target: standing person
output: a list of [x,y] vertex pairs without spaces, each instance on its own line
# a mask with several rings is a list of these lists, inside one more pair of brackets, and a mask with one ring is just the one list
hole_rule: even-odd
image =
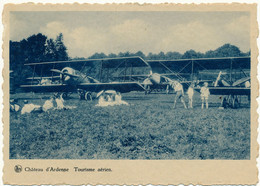
[[210,94],[208,87],[208,83],[206,82],[205,82],[203,87],[202,87],[200,91],[201,95],[202,103],[201,107],[203,110],[204,106],[204,101],[206,104],[206,109],[208,109],[208,98]]
[[173,87],[176,92],[175,101],[174,99],[174,104],[173,108],[175,109],[177,100],[180,99],[183,104],[185,109],[187,109],[184,99],[184,95],[183,86],[177,81],[173,81],[171,84],[172,88]]
[[191,84],[188,89],[187,92],[189,100],[189,108],[193,108],[193,102],[194,88],[194,83],[191,83]]

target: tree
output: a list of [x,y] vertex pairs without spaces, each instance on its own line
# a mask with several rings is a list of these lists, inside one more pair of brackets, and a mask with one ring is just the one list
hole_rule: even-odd
[[164,52],[161,51],[157,56],[157,59],[164,60],[165,59],[165,55]]
[[201,53],[197,53],[197,52],[193,50],[189,50],[185,52],[182,57],[184,59],[201,58],[203,55]]
[[118,56],[116,54],[112,53],[107,56],[110,58],[116,58]]
[[154,54],[150,52],[147,56],[146,58],[149,60],[156,60],[157,58],[158,57]]
[[123,53],[121,51],[118,55],[118,57],[129,57],[134,55],[132,54],[128,51]]
[[95,53],[95,54],[89,57],[89,59],[100,59],[108,57],[103,53]]
[[17,42],[10,41],[10,69],[13,70],[12,77],[13,75],[14,83],[17,86],[25,83],[27,77],[32,75],[32,70],[28,66],[24,66],[25,63],[32,63],[48,61],[66,60],[68,59],[68,55],[66,51],[66,48],[63,43],[63,37],[61,33],[58,37],[55,42],[51,39],[49,39],[43,34],[40,33],[36,35],[35,34],[27,38]]
[[54,39],[48,39],[46,43],[46,48],[45,53],[47,62],[48,61],[55,61],[56,59],[56,53],[57,53],[55,44],[53,40]]
[[215,51],[210,50],[206,52],[204,56],[206,58],[212,58],[216,57],[216,55]]
[[237,57],[241,56],[241,52],[239,48],[233,45],[229,44],[224,44],[224,45],[218,48],[214,51],[215,55],[215,57]]
[[141,51],[139,51],[137,52],[133,55],[141,57],[143,59],[147,58],[146,57],[145,54]]
[[167,52],[165,55],[165,59],[170,60],[177,59],[181,59],[182,57],[182,55],[178,52]]
[[68,60],[68,58],[67,49],[63,42],[63,35],[61,32],[57,37],[55,41],[56,57],[57,58],[54,60],[60,61],[64,61]]
[[37,62],[41,62],[46,60],[45,52],[46,48],[46,45],[45,45],[47,38],[46,36],[39,33],[40,34],[29,36],[25,41],[25,39],[21,41],[21,46],[24,51],[23,52],[25,56],[25,62],[33,62],[31,63]]

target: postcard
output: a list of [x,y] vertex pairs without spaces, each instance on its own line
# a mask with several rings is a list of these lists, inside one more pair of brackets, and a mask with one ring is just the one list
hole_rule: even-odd
[[125,4],[40,4],[27,3],[23,4],[6,4],[3,13],[4,33],[3,37],[4,63],[4,109],[3,113],[4,131],[4,184],[18,185],[63,184],[75,185],[90,184],[143,185],[147,184],[160,185],[194,184],[209,185],[215,184],[234,185],[252,185],[258,182],[256,159],[258,155],[257,133],[258,121],[257,108],[258,84],[257,77],[258,51],[256,41],[258,33],[256,4]]

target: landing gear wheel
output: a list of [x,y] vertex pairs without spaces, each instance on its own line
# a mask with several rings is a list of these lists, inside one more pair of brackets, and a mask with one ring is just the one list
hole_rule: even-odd
[[220,107],[227,108],[227,100],[224,96],[224,98],[222,98],[221,105],[222,106]]
[[166,94],[169,94],[169,85],[167,85],[166,90]]
[[68,97],[68,93],[64,92],[65,93],[61,93],[61,97],[64,99],[67,99]]
[[81,100],[85,99],[85,91],[81,89],[77,89],[78,96],[79,100]]
[[90,101],[92,101],[92,96],[91,92],[86,92],[85,94],[85,98],[84,96],[85,100]]
[[151,89],[149,84],[145,90],[145,95],[146,95],[151,93]]
[[237,96],[235,97],[233,97],[232,104],[232,108],[236,109],[237,108],[239,107],[239,102]]
[[84,98],[84,94],[80,93],[78,93],[78,96],[79,100],[83,100]]

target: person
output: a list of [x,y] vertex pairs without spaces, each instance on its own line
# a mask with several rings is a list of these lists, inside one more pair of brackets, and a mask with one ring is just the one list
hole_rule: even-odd
[[180,99],[183,104],[185,109],[187,109],[184,98],[184,94],[183,87],[178,81],[174,81],[170,83],[172,84],[171,85],[174,89],[176,93],[175,100],[174,99],[174,104],[173,108],[175,109],[177,100]]
[[106,99],[106,96],[102,93],[99,98],[98,103],[96,106],[102,106],[100,107],[107,106],[108,106],[108,103]]
[[107,101],[109,102],[113,102],[112,95],[107,95]]
[[39,105],[35,105],[31,103],[29,104],[27,100],[24,100],[24,105],[21,111],[21,113],[22,115],[28,113],[34,112],[38,112],[42,111],[42,107]]
[[47,99],[43,105],[42,109],[45,113],[46,112],[51,109],[54,109],[53,100],[54,102],[54,97],[51,97],[48,101]]
[[203,110],[204,106],[204,101],[206,105],[206,109],[208,109],[208,98],[210,94],[208,87],[208,83],[206,82],[205,82],[203,87],[202,87],[200,91],[201,95],[202,104],[201,107]]
[[246,88],[250,88],[251,86],[250,82],[248,80],[247,82],[246,80],[245,85]]
[[17,104],[17,100],[15,99],[11,99],[10,102],[10,111],[13,112],[18,112],[19,111],[21,107]]
[[57,104],[57,108],[58,110],[65,109],[64,102],[64,98],[63,100],[62,93],[58,98],[57,96],[55,100]]
[[120,104],[129,105],[127,102],[122,100],[122,97],[120,93],[118,91],[115,96],[115,101],[116,105],[122,105]]
[[188,89],[187,92],[189,100],[189,104],[188,102],[189,108],[193,108],[193,102],[194,88],[194,83],[191,83],[191,84]]

